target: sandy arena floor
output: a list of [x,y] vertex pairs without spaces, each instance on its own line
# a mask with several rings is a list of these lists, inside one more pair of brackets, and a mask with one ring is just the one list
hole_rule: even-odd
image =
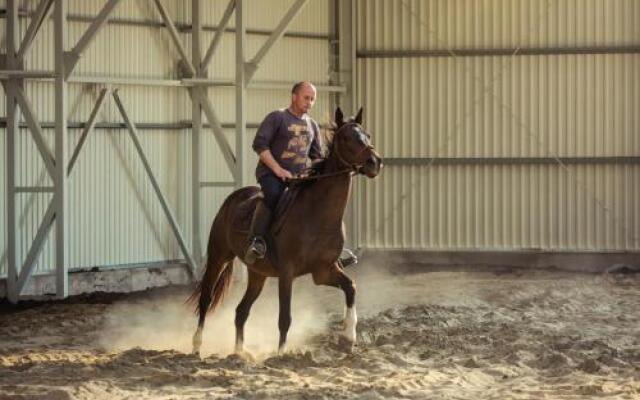
[[233,315],[245,285],[235,285],[222,308],[207,318],[202,359],[189,354],[196,316],[183,304],[188,292],[185,288],[172,288],[131,295],[94,295],[59,303],[0,310],[0,399],[189,399],[220,398],[265,399],[279,398],[296,399],[344,398],[385,399],[399,398],[432,399],[576,399],[591,398],[640,399],[640,277],[524,271],[440,271],[406,267],[385,271],[363,263],[350,273],[356,280],[358,289],[359,343],[351,355],[339,350],[337,333],[343,306],[343,294],[335,289],[314,286],[308,278],[300,278],[294,285],[293,318],[288,351],[283,357],[274,355],[277,343],[277,285],[270,281],[253,309],[246,328],[246,345],[251,356],[243,358],[231,354],[234,338]]

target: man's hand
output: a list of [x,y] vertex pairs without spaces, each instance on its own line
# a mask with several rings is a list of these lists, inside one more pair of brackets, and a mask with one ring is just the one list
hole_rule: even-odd
[[282,180],[285,181],[288,179],[292,179],[294,177],[293,176],[290,171],[287,170],[279,166],[273,171],[276,176]]
[[258,154],[260,159],[268,168],[272,170],[275,175],[280,179],[285,181],[294,177],[291,172],[281,167],[278,163],[274,158],[270,150],[267,149]]

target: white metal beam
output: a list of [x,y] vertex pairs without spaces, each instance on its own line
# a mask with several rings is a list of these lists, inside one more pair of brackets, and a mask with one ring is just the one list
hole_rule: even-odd
[[170,224],[172,230],[178,242],[180,248],[188,264],[192,279],[196,277],[197,271],[196,265],[191,255],[188,250],[179,226],[165,198],[157,181],[142,147],[139,141],[136,128],[134,124],[130,119],[116,89],[112,94],[117,106],[124,121],[127,126],[129,133],[138,154],[142,162],[149,179],[160,202],[163,210]]
[[45,240],[56,218],[55,211],[55,194],[53,199],[51,200],[35,236],[34,240],[26,257],[20,272],[18,280],[17,289],[18,296],[20,295],[33,271],[35,267],[35,261],[40,254],[44,245]]
[[[109,15],[120,0],[108,0],[104,7],[96,17],[92,23],[87,29],[74,48],[67,54],[66,77],[67,77],[71,74],[83,52],[95,38],[96,35],[106,22]],[[66,15],[65,17],[65,24],[66,22]]]
[[201,63],[195,64],[195,60],[193,65],[199,65],[200,65],[199,70],[202,71],[206,71],[216,50],[218,47],[235,7],[235,0],[229,0],[229,2],[221,20],[221,21],[218,25],[216,33]]
[[0,70],[0,80],[7,80],[15,78],[44,79],[51,79],[55,78],[55,74],[49,71],[43,71],[33,70],[29,71],[19,70],[10,70],[6,69],[4,70]]
[[[157,79],[129,78],[105,76],[72,76],[68,78],[67,83],[82,84],[92,84],[140,86],[181,87],[205,86],[216,87],[235,87],[235,79],[221,79],[219,78],[211,79],[203,77],[196,78],[170,79]],[[47,71],[25,71],[17,70],[13,71],[5,70],[0,70],[0,80],[9,80],[15,77],[44,81],[49,81],[56,77],[54,73]],[[253,80],[246,85],[247,89],[258,90],[277,90],[282,89],[286,90],[291,88],[291,82],[275,81],[257,81]],[[319,83],[315,85],[318,92],[345,92],[346,88],[340,85],[336,85],[324,83]]]
[[178,36],[178,33],[176,28],[166,9],[165,9],[160,0],[154,0],[157,7],[165,24],[168,29],[172,39],[178,50],[185,67],[187,68],[189,73],[192,77],[196,75],[196,71],[187,54]]
[[85,127],[70,159],[69,164],[67,168],[67,175],[71,175],[70,174],[80,153],[82,147],[85,141],[89,134],[93,129],[95,125],[98,114],[101,108],[108,93],[109,89],[103,88],[100,93],[96,103],[91,113],[88,121]]
[[237,158],[234,154],[224,134],[222,126],[213,108],[209,99],[206,95],[205,89],[196,87],[191,89],[189,92],[194,100],[200,103],[203,111],[208,120],[215,138],[219,146],[227,165],[232,172],[236,170]]
[[[307,0],[296,0],[287,12],[277,27],[253,58],[245,67],[246,75],[245,77],[247,81],[250,81],[257,69],[260,63],[264,57],[272,47],[284,34],[286,29],[307,2]],[[244,31],[241,33],[236,25],[236,35],[244,36],[246,33],[246,26]]]
[[53,5],[53,0],[41,0],[36,10],[32,16],[30,24],[26,32],[17,55],[18,59],[23,59],[25,55],[30,48],[42,24],[51,8],[52,3]]
[[24,116],[35,143],[40,153],[46,168],[52,178],[55,176],[55,159],[52,152],[44,138],[41,126],[34,112],[30,102],[20,87],[16,86],[14,94],[15,92],[16,99]]
[[[54,193],[55,191],[55,187],[53,186],[17,186],[16,189],[16,193]],[[26,214],[26,210],[25,212],[22,214]]]

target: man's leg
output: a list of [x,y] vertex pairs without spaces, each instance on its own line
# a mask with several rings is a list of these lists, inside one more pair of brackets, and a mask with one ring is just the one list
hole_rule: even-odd
[[280,179],[270,174],[258,179],[264,195],[264,200],[259,201],[253,216],[250,231],[250,243],[245,254],[244,261],[248,264],[253,264],[256,260],[265,257],[267,248],[265,239],[271,220],[271,216],[285,187],[284,183]]

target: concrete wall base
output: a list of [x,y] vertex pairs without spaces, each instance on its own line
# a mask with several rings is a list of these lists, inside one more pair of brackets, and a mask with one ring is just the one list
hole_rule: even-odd
[[640,269],[640,253],[626,252],[552,252],[530,251],[437,251],[397,249],[365,249],[361,250],[363,265],[368,262],[375,263],[383,262],[387,264],[420,264],[436,266],[466,266],[513,267],[522,268],[545,269],[551,268],[566,271],[599,273],[620,265],[625,265]]
[[[139,267],[127,269],[94,269],[87,271],[70,272],[69,277],[69,295],[97,292],[131,292],[145,290],[151,288],[172,285],[183,285],[191,282],[185,264],[176,264],[155,265],[147,267]],[[22,293],[21,299],[43,299],[55,297],[55,275],[36,275],[31,277]],[[6,298],[6,279],[1,279],[0,284],[0,298]]]

